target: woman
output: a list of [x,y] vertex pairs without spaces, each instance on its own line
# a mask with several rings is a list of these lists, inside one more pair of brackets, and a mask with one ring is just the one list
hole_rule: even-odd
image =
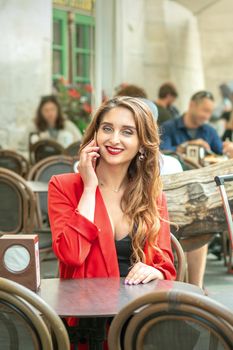
[[59,260],[60,266],[60,277],[65,278],[108,277],[125,277],[125,283],[132,285],[148,282],[155,279],[175,279],[176,274],[173,262],[170,240],[170,231],[165,198],[162,193],[159,164],[159,139],[157,126],[147,105],[138,99],[129,97],[118,97],[106,102],[97,111],[86,132],[80,152],[79,174],[66,174],[55,176],[51,179],[49,187],[49,213],[53,242],[53,249]]
[[231,143],[233,140],[233,112],[231,112],[230,118],[229,122],[228,122],[224,133],[222,137],[222,140],[228,142],[230,141]]
[[33,135],[31,139],[31,144],[41,139],[52,139],[56,141],[66,148],[68,146],[72,143],[81,140],[82,135],[78,128],[69,120],[64,119],[62,112],[61,107],[55,95],[50,95],[42,97],[42,98],[38,107],[35,120],[35,127],[33,131],[38,135]]

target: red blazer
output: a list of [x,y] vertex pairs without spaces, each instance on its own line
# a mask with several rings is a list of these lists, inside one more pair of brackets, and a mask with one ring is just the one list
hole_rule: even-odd
[[[52,234],[53,247],[54,251],[60,262],[60,277],[68,279],[72,278],[97,277],[119,277],[119,271],[114,239],[111,225],[101,193],[98,186],[96,192],[96,203],[94,219],[94,223],[91,222],[78,212],[76,209],[83,192],[83,183],[80,175],[71,173],[53,176],[49,185],[48,200],[49,216]],[[163,254],[160,254],[146,243],[144,249],[147,264],[155,267],[161,271],[166,279],[175,279],[176,275],[171,247],[170,236],[170,228],[167,222],[161,220],[161,226],[158,237],[158,245]],[[164,194],[159,201],[160,213],[161,217],[167,220],[168,215],[165,197]]]

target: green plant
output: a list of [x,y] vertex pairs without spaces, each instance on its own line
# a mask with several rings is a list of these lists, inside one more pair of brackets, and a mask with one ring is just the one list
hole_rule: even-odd
[[62,107],[63,112],[69,119],[75,123],[82,133],[83,133],[90,121],[91,117],[92,109],[91,105],[92,91],[92,86],[89,84],[70,84],[66,82],[64,78],[59,78],[54,84],[54,85],[58,99]]

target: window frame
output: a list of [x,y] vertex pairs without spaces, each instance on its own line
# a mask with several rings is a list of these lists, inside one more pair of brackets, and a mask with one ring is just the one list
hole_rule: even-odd
[[76,25],[79,24],[83,25],[88,26],[90,31],[92,31],[95,27],[95,19],[94,17],[76,13],[74,20],[74,29],[72,53],[73,57],[73,82],[76,83],[90,83],[91,80],[90,71],[88,76],[87,74],[87,64],[88,66],[87,60],[84,60],[84,72],[82,76],[78,76],[77,73],[77,54],[81,54],[86,55],[88,56],[90,61],[89,66],[90,66],[92,59],[93,54],[94,56],[94,47],[91,47],[92,43],[87,41],[91,41],[87,31],[84,32],[84,43],[89,43],[88,48],[81,48],[77,47],[76,42]]
[[[61,22],[61,45],[55,44],[52,41],[52,55],[54,55],[54,51],[60,51],[61,53],[61,72],[58,74],[53,74],[53,58],[52,61],[52,80],[56,80],[62,77],[66,79],[68,78],[68,59],[69,61],[68,54],[69,56],[68,47],[68,15],[67,11],[62,10],[58,9],[53,9],[53,23],[57,20]],[[53,33],[53,37],[54,39],[54,35]]]

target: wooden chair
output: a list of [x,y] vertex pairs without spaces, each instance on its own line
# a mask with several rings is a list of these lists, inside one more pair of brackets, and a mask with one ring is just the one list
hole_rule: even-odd
[[[63,155],[59,155],[57,156],[49,157],[40,161],[32,167],[28,175],[28,180],[33,181],[37,181],[48,182],[53,175],[57,175],[63,173],[68,173],[73,172],[73,158]],[[47,193],[37,193],[36,196],[36,208],[38,227],[33,231],[39,235],[41,241],[40,245],[43,256],[41,254],[41,261],[56,260],[54,254],[51,255],[52,251],[52,243],[51,234],[48,215]],[[56,276],[58,273],[56,271]]]
[[[28,180],[32,181],[36,181],[49,182],[50,178],[54,175],[73,172],[73,158],[63,155],[59,155],[57,156],[49,157],[40,161],[31,168],[28,175]],[[47,197],[47,193],[41,193],[37,195],[37,212],[38,216],[39,228],[43,228],[43,221],[48,224],[48,218]]]
[[31,164],[34,164],[43,159],[49,157],[56,155],[59,155],[64,153],[64,148],[57,142],[53,140],[49,139],[43,139],[29,145],[30,161]]
[[193,161],[185,155],[183,155],[179,153],[171,151],[162,151],[163,154],[171,156],[177,159],[180,163],[184,171],[196,169],[201,168],[201,166]]
[[150,293],[133,301],[123,308],[113,320],[111,324],[108,336],[108,340],[109,350],[118,350],[122,349],[133,350],[148,350],[152,349],[161,350],[167,349],[180,350],[189,350],[193,349],[198,350],[218,350],[223,349],[228,350],[233,349],[233,313],[229,311],[222,305],[202,295],[188,292],[182,292],[178,290],[165,290],[164,292]]
[[37,295],[28,289],[12,281],[0,277],[0,349],[13,349],[18,350],[22,349],[31,350],[37,349],[38,350],[66,350],[70,349],[69,339],[64,324],[52,308],[48,305]]
[[64,153],[65,155],[73,157],[77,159],[78,158],[78,154],[81,144],[81,142],[79,141],[77,142],[75,142],[68,146],[64,151]]
[[20,154],[14,151],[10,150],[0,150],[0,167],[2,167],[13,171],[25,178],[28,172],[29,166],[28,162],[25,157],[24,157]]
[[179,281],[183,282],[185,278],[186,268],[186,260],[184,252],[181,245],[175,236],[171,233],[171,243],[174,256],[176,269],[177,273],[176,280]]
[[10,170],[4,168],[0,168],[0,191],[1,195],[0,206],[0,232],[9,234],[26,233],[31,233],[33,229],[34,225],[36,204],[35,199],[35,195],[28,186],[25,180],[19,175]]

